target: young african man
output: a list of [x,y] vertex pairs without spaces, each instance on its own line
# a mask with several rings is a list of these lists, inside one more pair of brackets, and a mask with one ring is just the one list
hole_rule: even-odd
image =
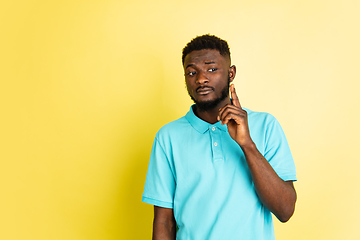
[[182,59],[187,90],[194,104],[185,116],[162,127],[155,136],[142,201],[154,205],[153,239],[158,240],[178,239],[183,240],[212,240],[227,239],[270,240],[275,238],[273,223],[271,212],[282,222],[288,221],[294,212],[297,195],[292,182],[297,180],[295,166],[284,132],[276,119],[268,113],[256,112],[242,107],[233,85],[229,86],[236,76],[236,67],[231,64],[229,48],[227,42],[213,35],[204,35],[195,38],[184,47]]

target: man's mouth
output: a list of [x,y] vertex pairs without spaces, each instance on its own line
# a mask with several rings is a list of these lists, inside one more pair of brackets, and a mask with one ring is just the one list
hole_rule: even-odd
[[196,92],[201,95],[205,95],[213,91],[213,88],[209,87],[201,87],[197,88]]

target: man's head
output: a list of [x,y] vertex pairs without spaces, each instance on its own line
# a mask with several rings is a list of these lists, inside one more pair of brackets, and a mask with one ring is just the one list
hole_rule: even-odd
[[222,56],[227,57],[230,61],[230,50],[227,42],[224,40],[216,36],[208,34],[204,34],[206,35],[198,36],[190,41],[183,49],[182,54],[182,62],[184,66],[185,56],[187,55],[193,51],[196,51],[206,49],[213,49],[218,51]]
[[202,35],[191,40],[184,48],[182,58],[185,75],[185,79],[188,92],[191,98],[195,103],[197,107],[200,111],[205,111],[212,110],[229,97],[229,86],[235,76],[236,70],[235,66],[230,66],[230,52],[227,42],[215,36],[209,35]]

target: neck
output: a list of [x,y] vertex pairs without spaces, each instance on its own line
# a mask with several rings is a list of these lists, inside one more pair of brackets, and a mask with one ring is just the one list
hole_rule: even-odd
[[231,104],[231,102],[230,98],[226,98],[216,106],[215,107],[211,109],[206,111],[203,111],[199,110],[196,106],[193,110],[196,116],[203,120],[203,121],[207,122],[211,124],[216,124],[214,123],[218,122],[217,117],[218,117],[219,109],[223,107],[227,104]]

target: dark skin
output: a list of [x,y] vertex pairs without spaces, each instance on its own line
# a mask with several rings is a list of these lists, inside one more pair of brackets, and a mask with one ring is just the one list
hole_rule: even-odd
[[[292,181],[283,181],[276,173],[268,162],[258,150],[250,135],[248,124],[247,112],[242,108],[233,84],[230,88],[232,103],[229,96],[224,99],[213,108],[204,112],[195,108],[194,112],[199,118],[211,124],[221,121],[221,124],[226,124],[231,137],[241,148],[244,153],[253,181],[257,195],[264,206],[268,209],[282,222],[288,221],[294,212],[297,195]],[[212,101],[220,97],[223,89],[228,86],[228,81],[232,82],[236,74],[236,66],[230,66],[230,58],[227,56],[223,56],[216,50],[205,49],[198,51],[194,51],[190,53],[185,57],[184,68],[186,85],[189,93],[195,101]],[[175,239],[176,222],[174,218],[173,209],[163,208],[155,206],[153,240],[166,240]]]
[[154,206],[154,212],[153,231],[153,235],[152,239],[155,240],[175,240],[176,238],[176,222],[174,218],[173,209],[169,208],[164,208],[156,206]]

